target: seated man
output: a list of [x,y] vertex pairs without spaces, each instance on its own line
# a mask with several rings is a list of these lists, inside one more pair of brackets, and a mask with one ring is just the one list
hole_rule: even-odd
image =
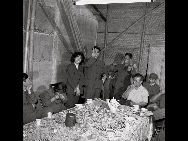
[[149,105],[147,106],[148,110],[153,111],[154,119],[156,121],[160,120],[165,118],[165,95],[164,93],[160,93],[156,95],[157,96],[152,97]]
[[152,72],[149,76],[149,82],[146,82],[142,85],[148,90],[149,94],[149,101],[150,99],[150,98],[154,96],[155,95],[156,95],[160,92],[160,88],[158,84],[156,82],[158,78],[157,74],[153,73]]
[[122,98],[120,101],[120,105],[121,104],[125,105],[124,104],[129,106],[138,105],[142,107],[146,105],[147,105],[148,101],[148,92],[142,85],[143,79],[144,79],[142,75],[138,73],[134,75],[133,78],[132,82],[134,82],[129,86],[128,86],[127,90],[123,93]]
[[27,74],[25,73],[23,73],[23,124],[25,124],[33,121],[37,119],[38,117],[39,119],[44,117],[47,116],[47,113],[52,111],[51,110],[51,109],[44,108],[40,109],[36,106],[36,104],[38,101],[33,92],[31,91],[32,85],[31,81],[29,79]]
[[[153,111],[153,124],[155,129],[158,126],[162,126],[164,125],[165,117],[165,94],[161,92],[161,93],[158,94],[152,97],[148,106],[147,105],[147,109],[150,111]],[[164,130],[162,129],[159,134],[161,134],[162,136],[162,138],[164,138],[164,134],[163,134]],[[161,138],[161,136],[158,137]]]
[[53,109],[53,113],[57,113],[63,110],[64,110],[68,109],[64,106],[64,103],[68,102],[67,101],[67,97],[65,91],[66,93],[66,84],[65,84],[61,82],[59,83],[53,84],[51,85],[52,87],[45,91],[41,94],[40,93],[40,98],[42,102],[43,107],[47,107]]

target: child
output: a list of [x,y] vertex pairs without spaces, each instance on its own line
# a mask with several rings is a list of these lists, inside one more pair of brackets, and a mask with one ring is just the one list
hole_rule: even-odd
[[154,96],[158,94],[160,92],[160,88],[158,84],[156,82],[158,78],[157,74],[153,73],[152,72],[149,76],[149,82],[146,82],[142,85],[148,90],[149,94],[149,100]]

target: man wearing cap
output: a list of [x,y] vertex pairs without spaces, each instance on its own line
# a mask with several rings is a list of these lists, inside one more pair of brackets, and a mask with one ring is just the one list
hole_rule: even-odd
[[148,90],[149,94],[149,101],[151,98],[152,97],[156,95],[160,92],[160,88],[158,84],[156,82],[158,78],[157,74],[153,73],[152,72],[149,76],[149,82],[146,82],[142,85]]

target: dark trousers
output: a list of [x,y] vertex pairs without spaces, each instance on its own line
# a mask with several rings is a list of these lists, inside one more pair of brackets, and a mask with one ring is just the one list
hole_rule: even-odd
[[118,100],[120,100],[121,99],[124,92],[125,92],[125,88],[121,87],[123,88],[118,89],[114,89],[114,98]]
[[101,90],[101,88],[99,88],[87,87],[87,91],[85,97],[86,101],[88,99],[100,98]]
[[75,94],[67,94],[67,103],[64,105],[68,108],[72,108],[76,105],[74,104],[78,104],[78,101],[80,96],[76,96]]
[[104,99],[109,99],[110,97],[110,90],[104,90]]

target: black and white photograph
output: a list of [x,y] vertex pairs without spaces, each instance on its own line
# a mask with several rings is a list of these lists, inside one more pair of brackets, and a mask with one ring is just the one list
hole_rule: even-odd
[[165,141],[165,0],[23,0],[23,141]]

